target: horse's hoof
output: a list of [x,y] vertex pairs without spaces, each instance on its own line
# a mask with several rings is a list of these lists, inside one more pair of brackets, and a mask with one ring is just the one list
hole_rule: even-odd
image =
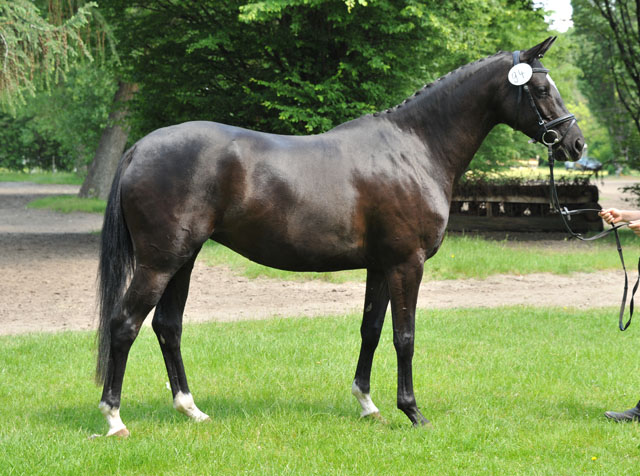
[[130,433],[128,429],[127,428],[123,428],[111,434],[106,435],[109,436],[114,436],[122,438],[126,438],[130,436]]
[[413,427],[418,428],[431,429],[432,427],[432,423],[421,414],[419,414],[417,419],[413,423]]
[[415,428],[428,429],[432,429],[433,427],[432,423],[428,420],[424,420],[424,421],[417,422],[413,424],[414,429]]
[[113,437],[113,436],[122,438],[126,438],[130,436],[130,432],[127,428],[123,428],[113,433],[108,433],[105,435],[97,434],[93,434],[87,438],[90,440],[98,439],[103,437],[104,436],[109,437]]
[[379,422],[383,424],[388,424],[388,421],[382,416],[380,412],[374,412],[369,414],[368,414],[361,417],[363,419],[365,419],[371,421],[375,421]]

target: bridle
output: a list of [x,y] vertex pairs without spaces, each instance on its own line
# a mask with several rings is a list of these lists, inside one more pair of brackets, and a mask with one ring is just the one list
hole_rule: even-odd
[[[577,122],[574,115],[570,113],[547,122],[543,118],[526,81],[524,84],[518,85],[518,94],[517,111],[519,111],[519,107],[522,100],[523,92],[526,96],[531,107],[535,112],[538,122],[539,129],[533,139],[541,143],[550,148],[561,142],[564,137],[568,132]],[[563,136],[554,128],[568,121],[572,121],[565,131]],[[513,51],[513,66],[520,64],[520,51]],[[539,73],[547,74],[549,70],[545,68],[535,67],[531,69],[532,74]],[[516,126],[519,121],[518,115],[516,118]]]
[[[554,165],[553,148],[559,144],[577,121],[574,115],[569,113],[547,122],[543,118],[528,85],[528,79],[522,84],[515,84],[518,89],[517,112],[522,100],[523,92],[527,97],[529,103],[536,115],[539,128],[533,140],[541,143],[547,147],[550,172],[550,194],[553,207],[559,214],[568,233],[573,237],[583,241],[592,241],[603,237],[613,232],[616,240],[617,249],[625,277],[624,289],[619,316],[619,329],[624,332],[629,326],[634,312],[634,296],[640,284],[640,258],[638,262],[638,278],[633,288],[629,308],[629,320],[624,324],[624,314],[628,289],[628,277],[619,236],[618,229],[629,224],[625,223],[618,224],[591,237],[586,237],[573,231],[570,226],[571,215],[593,212],[600,212],[602,209],[579,209],[571,210],[560,205],[554,177]],[[516,50],[513,54],[513,66],[520,64],[520,52]],[[536,67],[531,69],[531,75],[537,73],[548,73],[549,69]],[[559,133],[556,127],[571,120],[563,135]],[[516,117],[516,126],[519,122],[519,113]]]

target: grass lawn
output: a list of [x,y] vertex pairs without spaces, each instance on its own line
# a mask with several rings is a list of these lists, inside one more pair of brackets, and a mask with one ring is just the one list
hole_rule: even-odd
[[[620,263],[613,236],[596,242],[586,243],[575,242],[575,246],[571,246],[561,249],[534,242],[527,242],[525,246],[519,246],[509,242],[488,240],[478,235],[451,235],[446,237],[439,252],[425,264],[424,280],[472,278],[483,278],[495,274],[527,274],[539,272],[549,272],[559,274],[568,274],[574,272],[593,272],[610,269],[620,269]],[[332,282],[363,281],[367,278],[364,270],[345,271],[332,273],[294,273],[266,267],[250,261],[225,247],[210,241],[205,244],[199,256],[204,263],[214,266],[228,266],[233,270],[250,278],[263,277],[290,280],[306,280],[317,279]],[[640,240],[629,229],[622,229],[620,235],[629,270],[635,269],[635,261],[640,254]]]
[[416,396],[424,414],[434,423],[431,429],[413,429],[404,415],[395,409],[396,367],[389,323],[385,327],[372,374],[372,396],[389,424],[359,420],[359,405],[349,393],[359,346],[359,316],[187,325],[183,336],[185,362],[197,404],[214,419],[208,424],[193,424],[173,410],[161,355],[152,331],[145,326],[132,350],[124,386],[122,415],[133,435],[128,439],[86,439],[93,433],[104,433],[107,427],[97,408],[100,392],[93,384],[93,335],[86,333],[0,337],[1,402],[0,461],[1,474],[182,475],[188,474],[325,475],[514,475],[637,474],[640,463],[640,427],[636,424],[615,424],[604,419],[603,410],[628,408],[640,397],[639,349],[635,325],[626,334],[617,331],[615,310],[584,311],[522,308],[419,312],[414,365]]
[[82,185],[83,179],[76,174],[71,172],[57,172],[55,173],[43,171],[39,172],[29,172],[11,171],[0,168],[0,182],[30,182],[42,184],[61,184]]
[[59,195],[55,196],[49,196],[34,200],[28,203],[27,208],[44,208],[63,213],[83,212],[88,213],[99,213],[104,214],[106,207],[106,201],[96,198],[80,198],[74,195]]

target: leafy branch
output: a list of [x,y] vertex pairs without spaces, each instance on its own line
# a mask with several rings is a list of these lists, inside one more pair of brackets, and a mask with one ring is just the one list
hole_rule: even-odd
[[49,13],[53,23],[43,17],[37,7],[27,0],[16,0],[0,3],[0,53],[2,57],[2,68],[0,72],[0,107],[15,110],[16,103],[24,103],[26,93],[33,95],[39,86],[47,88],[65,78],[65,74],[72,64],[83,58],[92,59],[90,48],[83,36],[84,30],[89,24],[98,5],[94,2],[89,2],[66,15],[66,19],[58,2],[50,2]]

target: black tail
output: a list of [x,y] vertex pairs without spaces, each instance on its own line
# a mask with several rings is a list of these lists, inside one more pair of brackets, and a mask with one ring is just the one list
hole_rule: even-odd
[[119,308],[129,276],[133,270],[134,264],[133,246],[130,234],[124,219],[121,206],[121,192],[120,181],[124,170],[129,163],[134,152],[135,146],[125,152],[119,164],[111,188],[106,209],[101,236],[101,244],[98,274],[99,325],[97,337],[98,347],[98,353],[96,371],[96,383],[104,383],[106,376],[110,353],[111,334],[110,330],[112,318]]

